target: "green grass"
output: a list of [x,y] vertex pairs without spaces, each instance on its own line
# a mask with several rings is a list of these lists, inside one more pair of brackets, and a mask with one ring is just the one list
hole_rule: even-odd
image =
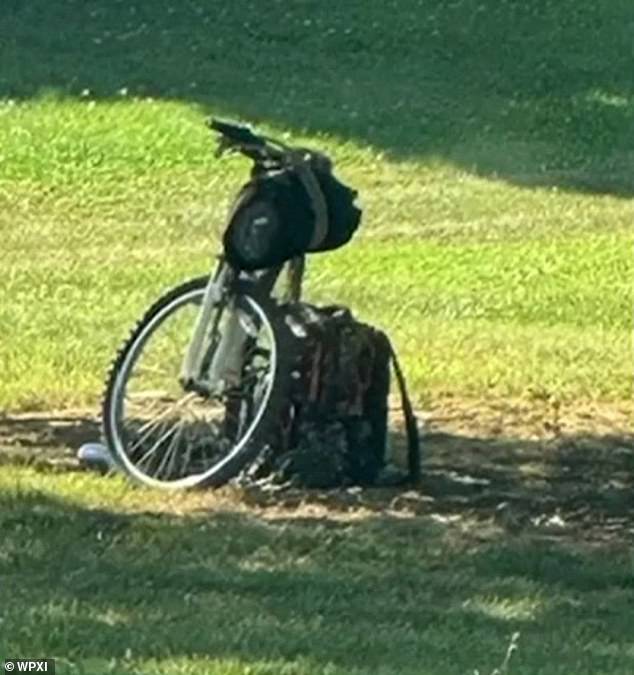
[[[348,248],[309,260],[307,298],[321,302],[342,302],[392,334],[417,398],[526,396],[618,400],[631,397],[634,156],[634,8],[630,0],[460,0],[232,1],[3,0],[0,45],[0,409],[43,409],[96,405],[108,364],[131,325],[160,292],[183,279],[209,271],[230,200],[246,176],[246,161],[217,161],[203,119],[208,113],[239,118],[333,154],[339,174],[360,190],[365,209],[363,228]],[[258,513],[209,495],[170,497],[130,489],[118,481],[5,466],[0,473],[0,656],[56,656],[61,673],[138,673],[458,675],[489,673],[501,662],[513,631],[522,633],[510,675],[624,675],[632,672],[631,597],[634,574],[631,550],[593,550],[556,541],[502,537],[496,527],[461,518],[448,524],[427,517],[359,516]]]
[[488,675],[502,660],[512,633],[520,631],[519,648],[511,663],[511,675],[625,675],[630,672],[633,653],[629,605],[634,576],[631,551],[603,544],[600,550],[527,537],[502,537],[496,526],[472,523],[466,516],[445,524],[428,517],[408,517],[366,512],[352,516],[288,510],[255,513],[211,495],[168,496],[132,489],[118,480],[106,480],[78,474],[53,474],[6,467],[0,475],[0,576],[0,657],[56,656],[60,673],[115,673],[311,674],[376,673],[406,675],[471,675],[476,668]]
[[172,283],[208,271],[229,201],[243,179],[248,165],[240,160],[218,162],[212,156],[212,140],[201,124],[206,113],[239,116],[334,154],[339,173],[361,190],[365,222],[357,240],[342,252],[312,259],[307,287],[309,299],[349,303],[366,319],[380,324],[393,335],[419,400],[445,395],[514,396],[535,392],[569,398],[621,399],[632,395],[630,360],[634,122],[631,46],[634,13],[628,1],[540,3],[400,0],[398,4],[352,0],[326,8],[313,2],[271,3],[264,12],[257,3],[85,2],[10,2],[0,28],[0,291],[4,299],[0,311],[0,406],[26,409],[95,404],[112,352],[149,302]]
[[[339,253],[311,258],[307,287],[308,299],[349,303],[365,320],[384,326],[395,339],[420,399],[446,394],[517,396],[537,388],[572,398],[622,398],[631,394],[631,370],[628,366],[632,267],[631,205],[620,198],[521,187],[475,177],[441,161],[398,162],[378,158],[377,151],[333,138],[308,139],[334,153],[342,175],[361,189],[366,212],[360,237]],[[218,246],[218,232],[229,201],[248,167],[242,160],[214,162],[200,112],[181,103],[125,102],[90,104],[69,100],[39,100],[5,108],[0,118],[0,142],[5,158],[0,181],[2,252],[0,285],[4,300],[0,313],[0,358],[5,376],[0,384],[0,406],[27,408],[93,404],[98,397],[105,369],[118,343],[149,303],[171,284],[208,270]]]

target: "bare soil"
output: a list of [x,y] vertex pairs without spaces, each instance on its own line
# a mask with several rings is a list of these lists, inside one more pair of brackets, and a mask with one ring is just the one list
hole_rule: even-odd
[[[420,414],[424,424],[423,444],[424,460],[423,478],[417,487],[396,489],[346,489],[323,491],[290,490],[271,492],[248,489],[220,491],[190,502],[197,511],[230,500],[274,518],[276,513],[323,517],[379,512],[409,516],[426,514],[442,522],[467,519],[500,527],[510,533],[537,533],[543,536],[608,542],[634,540],[634,402],[565,404],[549,401],[489,402],[446,399]],[[0,464],[29,464],[47,471],[81,471],[74,454],[81,443],[99,439],[99,416],[87,410],[44,413],[0,415]],[[403,453],[403,439],[395,422],[392,441],[396,458]]]

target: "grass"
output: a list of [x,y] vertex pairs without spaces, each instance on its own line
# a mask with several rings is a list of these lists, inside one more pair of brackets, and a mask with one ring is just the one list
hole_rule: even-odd
[[[272,132],[326,149],[335,157],[340,174],[360,189],[365,207],[364,227],[354,243],[339,253],[313,258],[307,286],[309,299],[349,303],[365,318],[392,333],[420,401],[444,395],[495,397],[541,394],[571,399],[631,397],[632,172],[634,113],[628,44],[634,15],[628,2],[559,2],[530,7],[514,2],[400,2],[393,12],[380,3],[351,1],[327,11],[310,2],[272,3],[264,14],[253,3],[109,3],[9,2],[0,40],[0,232],[2,236],[0,343],[0,407],[23,409],[94,405],[112,352],[150,301],[171,284],[209,269],[229,200],[243,179],[248,165],[240,160],[217,162],[202,122],[207,113],[245,117]],[[605,48],[587,52],[590,38]]]
[[[404,354],[407,368],[421,398],[448,393],[476,395],[517,395],[540,386],[569,397],[624,398],[631,393],[631,370],[628,366],[632,259],[629,205],[621,199],[514,187],[466,175],[449,166],[385,162],[372,169],[374,151],[331,140],[319,139],[338,158],[342,174],[363,191],[367,218],[360,239],[339,253],[312,258],[307,288],[309,299],[349,303],[366,319],[386,327]],[[11,161],[2,179],[3,297],[0,325],[4,337],[0,351],[5,377],[0,385],[1,405],[24,408],[91,404],[98,398],[102,376],[118,342],[150,301],[171,284],[209,269],[227,202],[247,167],[239,160],[219,166],[207,156],[210,146],[198,115],[179,104],[102,103],[89,110],[88,103],[39,101],[9,108],[0,119],[0,141],[7,156],[24,155],[23,163]],[[87,143],[91,150],[75,159],[62,159],[75,142]],[[99,167],[89,169],[91,152],[102,158]],[[15,129],[28,130],[29,140],[23,141]]]
[[[632,198],[634,194],[634,67],[631,50],[634,9],[630,0],[561,0],[528,4],[519,0],[407,0],[285,1],[147,0],[3,0],[0,51],[0,411],[96,406],[107,366],[134,321],[165,288],[210,269],[230,199],[247,175],[245,160],[217,161],[202,119],[210,114],[240,118],[332,154],[339,174],[360,190],[365,210],[363,228],[348,248],[310,259],[306,296],[315,301],[349,303],[360,316],[387,329],[394,339],[416,398],[423,403],[451,397],[567,399],[569,408],[586,398],[618,402],[632,397]],[[242,502],[211,495],[166,497],[77,473],[53,474],[7,464],[0,473],[0,656],[56,656],[60,673],[362,674],[440,675],[488,673],[501,662],[513,632],[521,633],[511,675],[623,675],[632,671],[633,646],[628,618],[634,570],[629,548],[593,550],[568,541],[503,536],[494,524],[426,516],[249,509]]]
[[613,675],[630,673],[633,651],[628,606],[634,575],[631,552],[626,549],[581,549],[563,541],[502,536],[494,525],[475,524],[466,517],[449,522],[429,517],[280,508],[257,513],[231,501],[231,496],[196,495],[172,496],[131,489],[122,482],[75,474],[54,474],[6,468],[0,476],[2,552],[0,656],[57,656],[59,673],[189,673],[246,674],[285,673],[297,675],[358,673],[460,675],[491,672],[502,661],[512,633],[520,631],[519,648],[511,663],[511,675]]

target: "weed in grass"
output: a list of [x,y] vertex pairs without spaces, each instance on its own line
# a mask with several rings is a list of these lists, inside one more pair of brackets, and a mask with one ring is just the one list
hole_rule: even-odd
[[[518,648],[518,642],[520,635],[519,631],[512,635],[511,640],[506,652],[504,659],[499,667],[495,668],[490,675],[508,675],[511,658]],[[480,671],[476,669],[473,675],[480,675]]]

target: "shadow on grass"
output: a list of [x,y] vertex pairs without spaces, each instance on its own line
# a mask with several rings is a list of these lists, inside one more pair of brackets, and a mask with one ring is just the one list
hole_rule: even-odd
[[[519,672],[623,673],[632,664],[625,648],[631,639],[626,607],[634,582],[630,556],[615,549],[606,566],[605,554],[527,539],[473,538],[468,521],[444,526],[424,518],[404,519],[379,515],[363,520],[342,522],[286,517],[264,519],[238,513],[220,512],[184,517],[91,510],[74,503],[32,491],[0,495],[0,564],[3,629],[0,639],[2,654],[44,653],[62,655],[72,663],[83,663],[86,658],[125,661],[126,654],[134,659],[216,659],[250,663],[297,661],[304,665],[291,672],[351,671],[395,673],[443,672],[448,675],[471,672],[475,666],[499,664],[511,632],[520,629],[522,638]],[[600,623],[601,631],[587,640]]]
[[22,450],[32,448],[46,451],[76,448],[83,443],[98,440],[100,433],[100,421],[97,416],[93,417],[41,413],[13,415],[0,418],[0,443],[4,442],[9,446],[18,445]]
[[[581,433],[530,441],[516,438],[473,436],[437,432],[428,434],[423,439],[424,462],[420,483],[413,489],[379,489],[316,491],[290,490],[279,494],[247,489],[243,496],[245,502],[255,507],[282,506],[291,508],[312,504],[342,511],[361,508],[377,514],[402,511],[436,517],[443,523],[462,518],[471,518],[481,523],[492,522],[511,535],[530,533],[565,541],[628,542],[634,534],[634,435]],[[393,433],[392,446],[401,456],[405,456],[406,439],[398,433]]]
[[204,0],[178,3],[171,0],[130,3],[97,0],[81,3],[60,0],[4,1],[0,38],[0,97],[27,99],[51,90],[61,95],[105,98],[149,96],[195,103],[219,113],[311,132],[332,134],[390,152],[397,157],[435,156],[477,173],[527,185],[543,185],[632,197],[632,153],[634,149],[634,59],[631,48],[634,7],[629,0],[598,3],[590,0],[562,0],[550,3],[502,2],[498,0],[416,1],[350,0],[344,3],[270,2]]
[[[309,503],[325,505],[336,510],[363,508],[379,514],[390,508],[421,514],[432,513],[494,521],[509,532],[540,531],[558,536],[620,541],[634,534],[634,434],[628,433],[616,423],[613,432],[593,433],[569,431],[534,440],[487,434],[485,423],[481,435],[434,430],[423,437],[423,474],[419,485],[413,490],[371,489],[350,492],[344,489],[325,491],[286,490],[281,493],[254,488],[245,489],[242,497],[247,504],[258,507],[278,506],[293,507]],[[40,414],[23,414],[0,419],[0,464],[30,465],[45,470],[80,471],[75,456],[80,444],[100,439],[100,427],[97,418]],[[400,464],[406,466],[406,439],[398,430],[392,429],[390,445]],[[511,433],[518,432],[510,421]]]
[[42,466],[47,469],[56,468],[63,471],[79,469],[76,459],[76,452],[83,443],[99,440],[101,432],[100,420],[96,417],[52,414],[34,414],[0,417],[0,465],[13,464]]
[[497,437],[491,438],[460,436],[442,433],[428,435],[425,445],[428,458],[423,479],[423,492],[433,497],[442,510],[489,514],[493,511],[510,530],[521,530],[527,525],[559,522],[582,529],[595,527],[607,534],[612,530],[623,531],[634,525],[634,435],[570,434],[537,440]]

